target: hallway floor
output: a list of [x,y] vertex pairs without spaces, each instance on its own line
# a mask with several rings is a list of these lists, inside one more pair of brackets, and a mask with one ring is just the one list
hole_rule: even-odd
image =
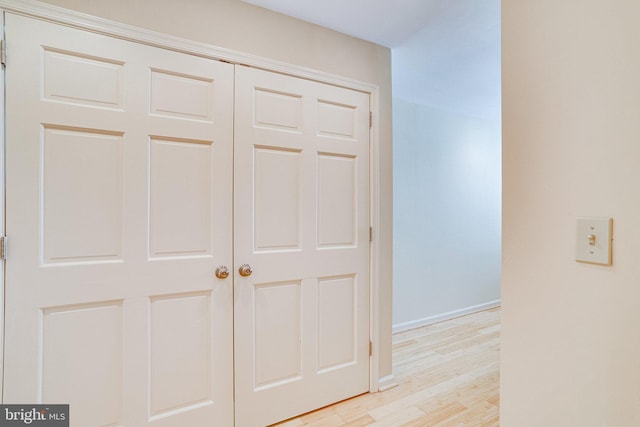
[[393,335],[393,371],[399,386],[380,393],[362,395],[276,425],[278,427],[334,427],[349,426],[402,427],[461,426],[486,427],[499,425],[499,376],[500,308],[495,308]]

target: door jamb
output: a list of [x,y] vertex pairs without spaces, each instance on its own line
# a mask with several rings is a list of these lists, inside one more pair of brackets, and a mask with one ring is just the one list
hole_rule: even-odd
[[[2,125],[0,133],[0,236],[5,236],[5,194],[6,190],[5,183],[5,172],[6,168],[5,159],[5,140],[6,132],[5,95],[6,91],[5,82],[5,65],[1,63],[0,78],[1,97],[0,102],[0,118]],[[5,266],[6,260],[2,258],[0,270],[0,402],[4,402],[4,352],[5,344],[4,340],[5,324],[5,314],[4,310],[5,304],[4,298],[5,280]],[[5,30],[5,12],[0,9],[0,39],[2,42],[2,52],[0,57],[4,58],[6,47],[4,32]],[[6,259],[6,240],[4,243],[5,247],[4,254]]]

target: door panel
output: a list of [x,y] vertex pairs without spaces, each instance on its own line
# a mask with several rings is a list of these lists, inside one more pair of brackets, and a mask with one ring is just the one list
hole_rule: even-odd
[[299,180],[301,164],[301,152],[264,147],[256,147],[254,154],[254,180],[253,184],[255,213],[254,221],[255,237],[254,250],[262,252],[289,250],[296,250],[300,248],[302,195]]
[[358,207],[357,190],[357,157],[331,154],[318,154],[317,175],[318,208],[317,217],[317,228],[318,248],[357,247],[356,232]]
[[6,229],[12,240],[10,261],[6,264],[6,339],[4,399],[7,403],[71,403],[72,426],[109,425],[229,425],[233,423],[233,391],[232,280],[218,280],[213,273],[217,265],[232,263],[232,176],[233,66],[9,14],[6,19],[6,38],[12,46],[11,63],[6,69],[7,103]]
[[[42,204],[41,212],[44,265],[75,262],[95,262],[99,260],[122,261],[123,228],[122,193],[122,133],[73,128],[60,126],[44,125],[42,129],[42,188],[41,192]],[[73,215],[79,200],[83,200],[82,215]],[[81,162],[69,162],[74,157],[81,158]]]
[[367,94],[310,81],[238,66],[236,72],[235,125],[235,259],[237,264],[248,263],[253,267],[252,276],[243,277],[236,273],[235,288],[235,336],[236,426],[263,426],[368,391],[369,383],[369,143],[369,99]]
[[[73,425],[116,425],[122,422],[122,398],[123,380],[122,376],[123,364],[122,360],[123,348],[123,301],[112,301],[91,304],[46,308],[42,310],[41,350],[42,350],[41,385],[42,402],[73,402]],[[78,404],[78,390],[88,397],[82,403],[82,409]],[[87,325],[91,325],[91,333],[86,333]],[[10,399],[10,392],[5,400]],[[7,371],[13,367],[9,365]]]
[[150,218],[150,254],[152,258],[166,258],[192,256],[211,256],[212,241],[211,228],[211,207],[214,202],[211,186],[212,166],[212,142],[152,137],[150,141],[150,196],[149,200]]
[[211,341],[210,293],[205,292],[188,295],[183,294],[151,298],[150,307],[150,324],[151,336],[150,341],[152,358],[150,362],[150,381],[152,385],[150,397],[150,415],[154,417],[169,413],[178,408],[187,408],[211,401],[212,377],[210,370],[211,350],[214,345]]

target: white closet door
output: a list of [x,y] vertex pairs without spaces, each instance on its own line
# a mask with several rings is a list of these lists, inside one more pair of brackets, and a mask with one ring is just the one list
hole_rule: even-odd
[[237,66],[236,71],[235,155],[235,263],[251,265],[252,274],[243,278],[236,267],[235,295],[235,342],[236,426],[241,427],[259,427],[368,391],[369,373],[369,95],[360,92],[245,67]]
[[6,267],[6,328],[4,398],[7,403],[70,403],[71,426],[231,426],[233,422],[232,281],[215,278],[215,267],[232,262],[232,148],[233,72],[231,65],[150,47],[10,14],[6,21],[7,44],[11,46],[7,68],[6,230],[12,244]]

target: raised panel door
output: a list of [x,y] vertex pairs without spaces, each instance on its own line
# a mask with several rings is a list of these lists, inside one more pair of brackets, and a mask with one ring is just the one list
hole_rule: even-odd
[[12,47],[11,63],[6,70],[6,200],[6,229],[12,240],[10,260],[6,263],[6,298],[4,396],[5,403],[70,403],[72,426],[112,425],[143,426],[233,426],[233,397],[232,280],[216,279],[215,266],[232,264],[232,177],[233,65],[164,50],[7,13],[6,36]]
[[235,217],[234,226],[236,264],[249,263],[253,272],[247,278],[235,273],[235,346],[236,426],[260,427],[369,391],[369,95],[360,92],[238,65],[236,69],[235,126]]

